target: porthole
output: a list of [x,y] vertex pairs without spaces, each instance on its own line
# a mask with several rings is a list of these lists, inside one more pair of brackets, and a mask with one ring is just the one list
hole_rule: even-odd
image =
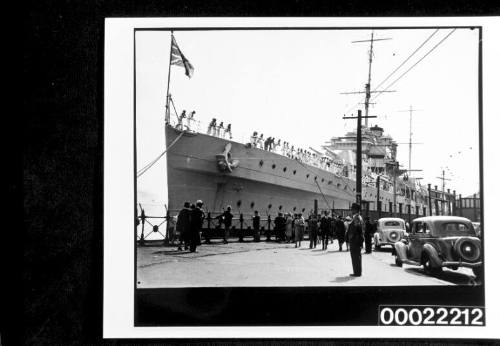
[[272,208],[272,204],[269,204],[268,207],[268,209],[271,209]]
[[317,176],[316,177],[315,175],[314,180],[317,180]]
[[341,185],[340,183],[337,183],[337,184],[338,189]]
[[262,167],[264,163],[264,161],[262,160],[260,160],[259,163],[260,166]]
[[308,174],[306,174],[306,178],[309,178],[310,175]]
[[332,183],[332,181],[328,181],[328,185],[331,185]]
[[250,205],[251,208],[253,208],[255,204],[253,201],[252,201]]
[[237,207],[239,208],[241,206],[242,202],[243,201],[239,200],[237,202]]
[[276,168],[276,164],[273,164],[272,167],[272,169],[275,169]]
[[305,208],[302,208],[302,213],[306,212],[305,211]]
[[324,178],[323,179],[322,177],[321,182],[324,182]]
[[278,209],[281,211],[282,209],[282,205],[280,205]]
[[294,170],[293,172],[294,176],[296,174],[296,170]]
[[296,211],[296,207],[293,207],[293,211]]
[[283,172],[286,172],[287,168],[288,167],[284,167],[283,170]]

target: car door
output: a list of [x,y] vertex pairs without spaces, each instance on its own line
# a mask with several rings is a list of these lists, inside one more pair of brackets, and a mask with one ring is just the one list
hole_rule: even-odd
[[429,225],[425,222],[414,222],[411,227],[411,230],[409,236],[409,249],[408,254],[409,258],[415,261],[419,261],[421,257],[422,250],[425,239],[429,237],[430,231]]

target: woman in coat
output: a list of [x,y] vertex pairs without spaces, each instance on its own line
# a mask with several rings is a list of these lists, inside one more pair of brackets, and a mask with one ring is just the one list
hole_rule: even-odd
[[285,231],[285,235],[286,241],[287,243],[291,242],[292,236],[292,218],[290,213],[287,213],[286,216]]
[[305,226],[305,221],[301,213],[299,213],[296,220],[295,221],[295,246],[296,248],[301,246],[301,242],[303,237]]

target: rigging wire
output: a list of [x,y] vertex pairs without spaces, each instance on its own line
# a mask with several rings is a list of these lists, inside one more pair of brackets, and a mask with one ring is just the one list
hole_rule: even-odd
[[[423,43],[422,43],[395,69],[381,82],[373,89],[377,89],[405,64],[410,58],[414,55],[432,38],[440,29],[437,29],[432,33],[425,39]],[[348,113],[354,109],[358,104],[364,100],[364,98],[362,98],[345,112],[343,113]],[[374,96],[373,100],[376,98]]]
[[[410,71],[419,63],[426,57],[435,49],[447,39],[450,35],[454,33],[457,29],[454,29],[449,33],[442,39],[429,51],[415,63],[407,70],[395,80],[384,89],[383,91],[385,91],[393,85],[398,81]],[[378,98],[381,93],[379,93],[372,99],[374,100]]]
[[137,172],[137,177],[139,177],[142,175],[148,170],[157,162],[159,161],[162,156],[166,154],[169,149],[180,139],[185,132],[186,131],[182,131],[176,139],[168,146],[166,150],[165,150],[156,158],[151,162],[145,166]]

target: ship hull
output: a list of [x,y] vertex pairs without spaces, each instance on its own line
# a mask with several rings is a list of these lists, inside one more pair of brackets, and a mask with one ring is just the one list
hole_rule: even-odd
[[[316,199],[319,210],[348,209],[355,200],[355,181],[336,175],[328,171],[302,163],[279,154],[251,147],[247,145],[220,138],[199,133],[181,132],[167,125],[167,163],[168,205],[170,210],[175,211],[181,209],[185,201],[192,203],[200,199],[204,202],[204,207],[207,211],[219,213],[230,204],[234,211],[250,215],[256,210],[262,215],[275,215],[279,212],[302,213],[307,214],[312,211]],[[221,154],[228,143],[232,144],[230,151],[232,159],[239,161],[238,166],[231,171],[221,171],[217,164],[216,155]],[[369,208],[375,211],[377,194],[375,187],[363,186],[362,199],[369,202]],[[393,195],[387,191],[379,190],[382,211],[389,211],[389,203],[393,201]]]

